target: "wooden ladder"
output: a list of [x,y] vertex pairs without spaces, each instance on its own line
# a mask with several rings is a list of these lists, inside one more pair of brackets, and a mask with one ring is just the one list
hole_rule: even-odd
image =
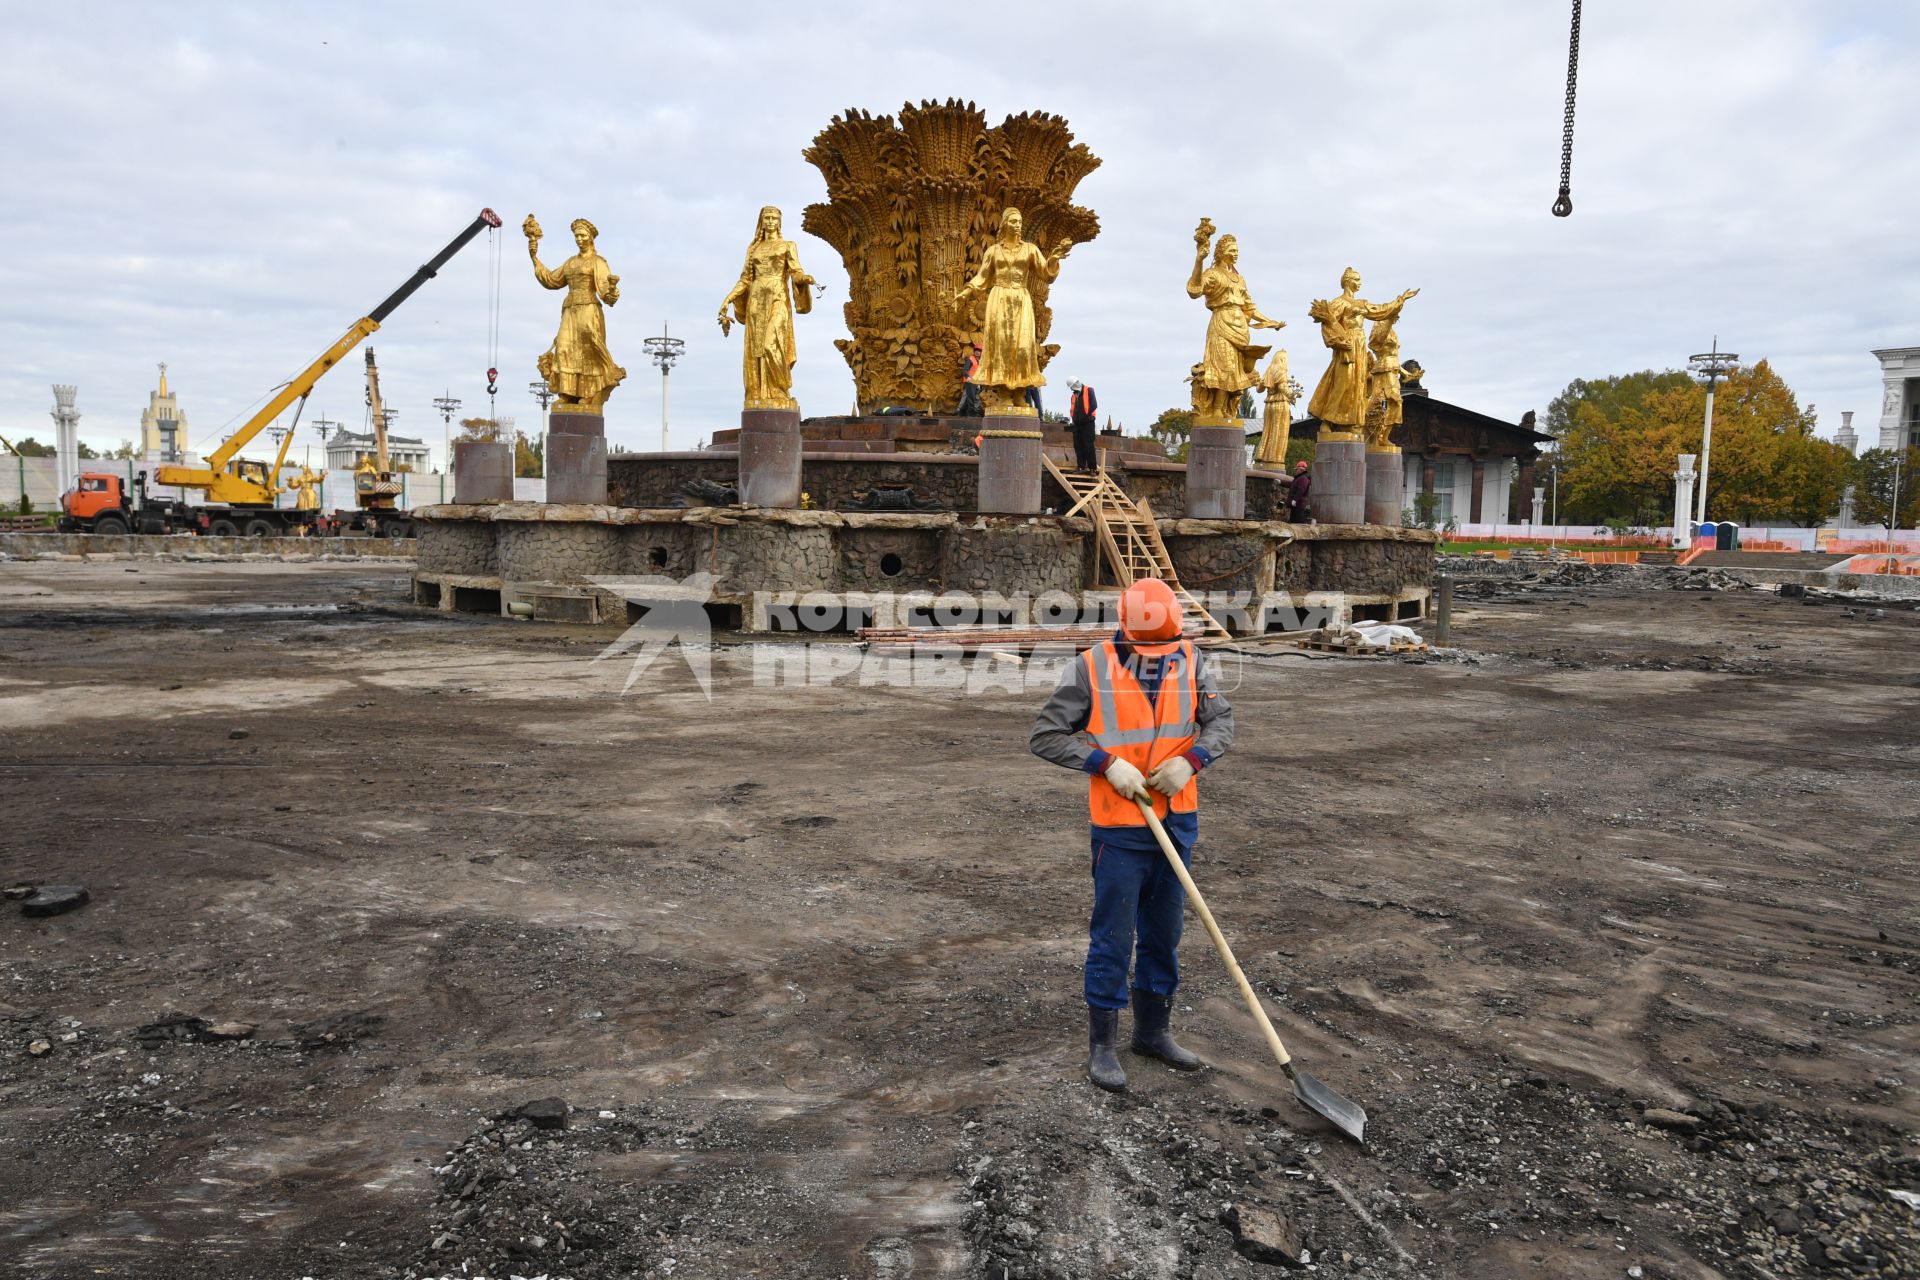
[[1117,587],[1123,590],[1141,577],[1158,577],[1169,584],[1183,611],[1183,632],[1203,642],[1231,641],[1231,635],[1207,610],[1201,602],[1180,584],[1148,502],[1132,500],[1102,466],[1095,475],[1063,471],[1050,456],[1043,454],[1044,467],[1074,502],[1065,515],[1087,514],[1094,526],[1105,564],[1111,569]]

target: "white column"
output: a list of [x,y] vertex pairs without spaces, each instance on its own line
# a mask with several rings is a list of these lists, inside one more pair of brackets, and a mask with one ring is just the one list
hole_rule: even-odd
[[56,405],[51,415],[56,425],[56,488],[62,496],[78,483],[77,426],[80,416],[75,406],[77,386],[56,384],[52,388],[56,398]]
[[1883,410],[1879,424],[1880,434],[1879,447],[1883,449],[1895,449],[1899,447],[1900,431],[1904,408],[1904,387],[1905,371],[1904,366],[1883,363]]
[[1544,486],[1536,486],[1533,491],[1531,506],[1531,523],[1537,527],[1545,523],[1545,498],[1546,490]]
[[1671,545],[1676,550],[1689,548],[1692,544],[1693,523],[1691,517],[1696,473],[1694,469],[1695,455],[1681,454],[1678,458],[1678,466],[1673,475],[1676,484],[1675,493],[1674,523]]

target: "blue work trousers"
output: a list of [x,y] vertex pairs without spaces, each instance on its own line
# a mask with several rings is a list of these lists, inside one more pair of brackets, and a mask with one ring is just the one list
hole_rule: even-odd
[[[1173,996],[1179,981],[1177,949],[1183,930],[1184,889],[1148,827],[1092,827],[1091,864],[1094,893],[1084,985],[1087,1005],[1102,1010],[1120,1010],[1129,1004],[1129,969],[1131,963],[1133,987],[1166,997]],[[1197,826],[1197,814],[1169,814],[1163,824],[1182,861],[1190,867]]]

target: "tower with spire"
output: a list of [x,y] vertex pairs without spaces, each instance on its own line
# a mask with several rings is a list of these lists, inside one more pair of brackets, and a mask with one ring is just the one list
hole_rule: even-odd
[[167,379],[167,365],[163,362],[158,365],[159,375],[158,389],[150,393],[150,403],[141,418],[141,454],[146,460],[158,462],[179,462],[185,459],[188,447],[187,420],[178,408],[176,395],[170,390]]

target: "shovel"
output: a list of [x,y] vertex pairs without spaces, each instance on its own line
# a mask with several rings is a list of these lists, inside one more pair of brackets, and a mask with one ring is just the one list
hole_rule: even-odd
[[1357,1142],[1363,1144],[1367,1115],[1362,1107],[1334,1091],[1303,1070],[1297,1069],[1248,981],[1149,801],[1135,799],[1222,959],[1237,984],[1247,1006],[1261,1028],[1277,1062],[1293,1085],[1294,1096],[1304,1107],[1325,1118]]

